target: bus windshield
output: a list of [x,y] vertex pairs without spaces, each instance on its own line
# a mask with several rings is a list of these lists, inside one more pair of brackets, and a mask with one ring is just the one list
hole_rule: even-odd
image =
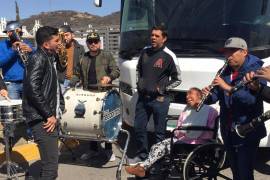
[[250,50],[255,52],[264,51],[259,56],[268,56],[270,30],[270,3],[266,0],[203,0],[124,0],[122,4],[121,30],[120,57],[126,59],[130,59],[139,54],[142,48],[150,43],[150,30],[155,25],[163,25],[167,28],[168,34],[167,46],[179,56],[215,56],[220,55],[218,50],[224,45],[224,41],[230,37],[236,36],[244,38],[247,42]]

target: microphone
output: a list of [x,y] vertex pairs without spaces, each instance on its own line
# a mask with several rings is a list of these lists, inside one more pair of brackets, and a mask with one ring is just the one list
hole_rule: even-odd
[[270,110],[268,110],[268,111],[259,116],[259,117],[252,119],[252,121],[246,124],[240,125],[236,125],[235,129],[237,134],[242,138],[243,138],[249,133],[255,129],[256,127],[260,125],[266,121],[270,119]]

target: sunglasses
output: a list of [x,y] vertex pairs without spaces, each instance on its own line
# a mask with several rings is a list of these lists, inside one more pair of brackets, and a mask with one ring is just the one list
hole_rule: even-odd
[[87,40],[87,43],[90,44],[95,43],[93,44],[98,44],[99,42],[99,40]]

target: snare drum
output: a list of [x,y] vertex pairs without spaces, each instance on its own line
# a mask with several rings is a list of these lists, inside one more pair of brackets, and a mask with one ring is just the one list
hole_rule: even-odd
[[0,121],[3,122],[21,121],[22,119],[22,100],[15,100],[11,99],[13,100],[1,100],[0,103]]
[[122,106],[121,101],[119,94],[116,90],[111,90],[106,92],[92,91],[87,91],[80,89],[69,89],[64,93],[65,104],[66,110],[62,116],[61,125],[61,131],[63,136],[73,138],[79,139],[94,140],[100,140],[113,141],[116,139],[122,124],[121,117],[121,110]]

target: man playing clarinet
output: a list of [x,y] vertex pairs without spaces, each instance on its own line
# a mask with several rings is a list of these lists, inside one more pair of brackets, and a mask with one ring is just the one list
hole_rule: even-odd
[[[241,38],[233,37],[226,40],[225,45],[223,49],[223,53],[228,62],[229,65],[221,76],[218,76],[214,79],[213,84],[216,88],[214,88],[206,102],[211,104],[219,101],[220,109],[220,125],[222,138],[229,158],[234,180],[253,180],[254,178],[253,174],[255,155],[261,139],[266,136],[266,130],[264,124],[260,125],[257,129],[249,134],[244,139],[238,136],[235,130],[235,125],[244,124],[249,122],[263,113],[263,102],[262,98],[253,93],[250,89],[246,87],[242,88],[235,92],[231,93],[232,88],[241,81],[247,72],[254,71],[261,68],[263,62],[258,58],[252,55],[248,54],[247,42]],[[209,87],[207,87],[202,90],[205,95],[209,93]]]

